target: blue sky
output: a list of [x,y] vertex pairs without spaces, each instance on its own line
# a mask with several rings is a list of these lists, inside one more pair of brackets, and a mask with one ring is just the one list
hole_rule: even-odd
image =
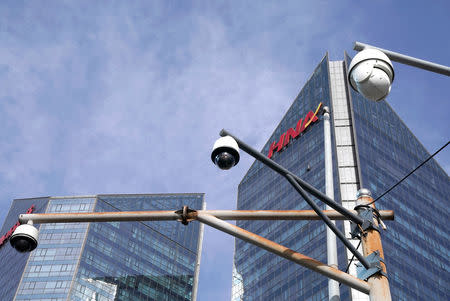
[[[2,223],[13,199],[27,197],[111,193],[205,192],[208,209],[235,209],[237,185],[253,161],[244,153],[239,166],[227,172],[218,171],[209,160],[210,150],[221,128],[226,128],[260,150],[324,54],[328,51],[332,60],[341,60],[345,50],[354,56],[353,41],[359,41],[449,66],[450,41],[448,36],[450,5],[448,1],[379,1],[354,6],[354,1],[41,1],[1,1],[0,8],[0,219]],[[449,77],[394,63],[396,77],[388,101],[428,150],[433,152],[449,140]],[[206,226],[198,300],[230,300],[231,276],[234,239]],[[450,168],[450,152],[447,148],[436,157],[448,174]]]

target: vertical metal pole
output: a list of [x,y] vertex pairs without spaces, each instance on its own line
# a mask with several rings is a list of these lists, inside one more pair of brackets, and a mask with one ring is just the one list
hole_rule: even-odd
[[[332,199],[334,199],[333,170],[332,163],[331,133],[329,108],[324,106],[324,138],[325,160],[325,191],[326,195]],[[327,261],[328,265],[338,269],[337,248],[336,241],[336,237],[332,231],[329,227],[326,228],[327,240]],[[340,296],[339,283],[333,279],[329,279],[328,283],[329,301],[340,301]],[[325,206],[327,210],[333,209],[328,205]],[[335,225],[335,220],[331,222]]]
[[[200,222],[199,229],[199,235],[197,247],[197,253],[198,251],[195,267],[193,284],[192,295],[192,301],[196,301],[197,299],[198,289],[199,279],[200,265],[201,261],[202,247],[204,231],[204,224]],[[202,207],[203,212],[206,208],[206,202],[203,202]]]
[[[369,295],[371,301],[390,301],[391,297],[388,279],[386,276],[386,265],[381,261],[382,272],[385,274],[378,273],[368,278],[368,282],[371,287]],[[369,228],[365,233],[365,235],[361,235],[362,241],[363,253],[366,257],[375,251],[379,251],[379,255],[384,261],[384,255],[382,246],[380,233],[377,229]],[[367,189],[360,189],[358,192],[357,206],[363,205],[362,206],[369,204],[373,201],[370,191]],[[378,228],[378,220],[374,216],[373,221],[374,226]],[[375,209],[375,204],[371,203],[369,206]]]

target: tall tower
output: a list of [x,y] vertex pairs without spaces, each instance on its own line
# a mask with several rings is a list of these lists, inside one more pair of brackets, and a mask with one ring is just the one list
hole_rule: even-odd
[[[368,188],[374,197],[381,194],[430,155],[386,102],[375,103],[350,90],[346,76],[348,56],[342,61],[329,61],[327,54],[319,64],[261,151],[294,173],[320,190],[325,192],[323,121],[313,122],[297,138],[285,140],[290,129],[295,130],[299,120],[303,119],[321,103],[331,108],[332,141],[334,172],[334,199],[350,209],[354,209],[357,189]],[[449,218],[448,199],[450,192],[450,182],[448,176],[435,161],[431,160],[407,180],[377,202],[378,209],[394,209],[396,220],[387,224],[389,230],[381,232],[392,298],[396,300],[413,300],[417,298],[435,300],[448,300],[450,296],[448,278],[448,231],[439,224]],[[242,241],[236,240],[234,263],[232,300],[328,300],[327,278]],[[256,160],[239,184],[237,208],[254,210],[261,209],[309,209],[306,203],[283,178]],[[325,224],[320,221],[238,221],[237,225],[323,262],[327,261]],[[368,300],[368,296],[341,285],[341,300]],[[345,270],[352,254],[338,241],[339,269]],[[336,223],[348,237],[350,222]],[[355,267],[352,263],[350,272],[355,273]]]

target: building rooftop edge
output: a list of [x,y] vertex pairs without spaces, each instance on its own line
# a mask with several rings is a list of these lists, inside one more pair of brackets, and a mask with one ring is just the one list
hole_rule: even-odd
[[18,198],[12,200],[16,201],[26,200],[41,199],[64,199],[85,198],[93,198],[105,196],[157,196],[178,195],[200,195],[204,196],[206,194],[203,192],[190,192],[188,193],[148,193],[132,194],[128,193],[120,194],[122,193],[112,194],[105,194],[87,195],[83,195],[61,196],[44,196],[40,197],[24,198]]

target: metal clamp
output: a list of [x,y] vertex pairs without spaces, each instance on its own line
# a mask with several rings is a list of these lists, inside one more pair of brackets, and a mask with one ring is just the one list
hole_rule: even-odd
[[366,280],[372,276],[378,273],[382,275],[387,277],[387,275],[383,270],[381,265],[382,264],[380,263],[385,261],[380,257],[379,252],[380,251],[374,251],[374,252],[367,256],[366,258],[370,265],[369,269],[366,269],[362,264],[358,263],[356,264],[357,270],[357,277],[362,280]]
[[189,219],[188,216],[189,213],[196,212],[196,210],[190,209],[188,206],[184,205],[181,210],[175,211],[175,213],[180,215],[181,219],[178,219],[179,222],[180,220],[182,224],[186,226],[190,223],[189,222],[193,220],[194,219]]
[[380,215],[377,209],[375,209],[367,205],[359,205],[354,208],[354,209],[358,211],[358,215],[363,219],[363,223],[361,224],[351,223],[351,233],[350,233],[352,238],[360,238],[362,234],[363,236],[365,232],[365,231],[369,229],[373,229],[377,231],[379,231],[379,230],[378,226],[373,223],[373,221],[374,215],[379,221],[380,219]]

